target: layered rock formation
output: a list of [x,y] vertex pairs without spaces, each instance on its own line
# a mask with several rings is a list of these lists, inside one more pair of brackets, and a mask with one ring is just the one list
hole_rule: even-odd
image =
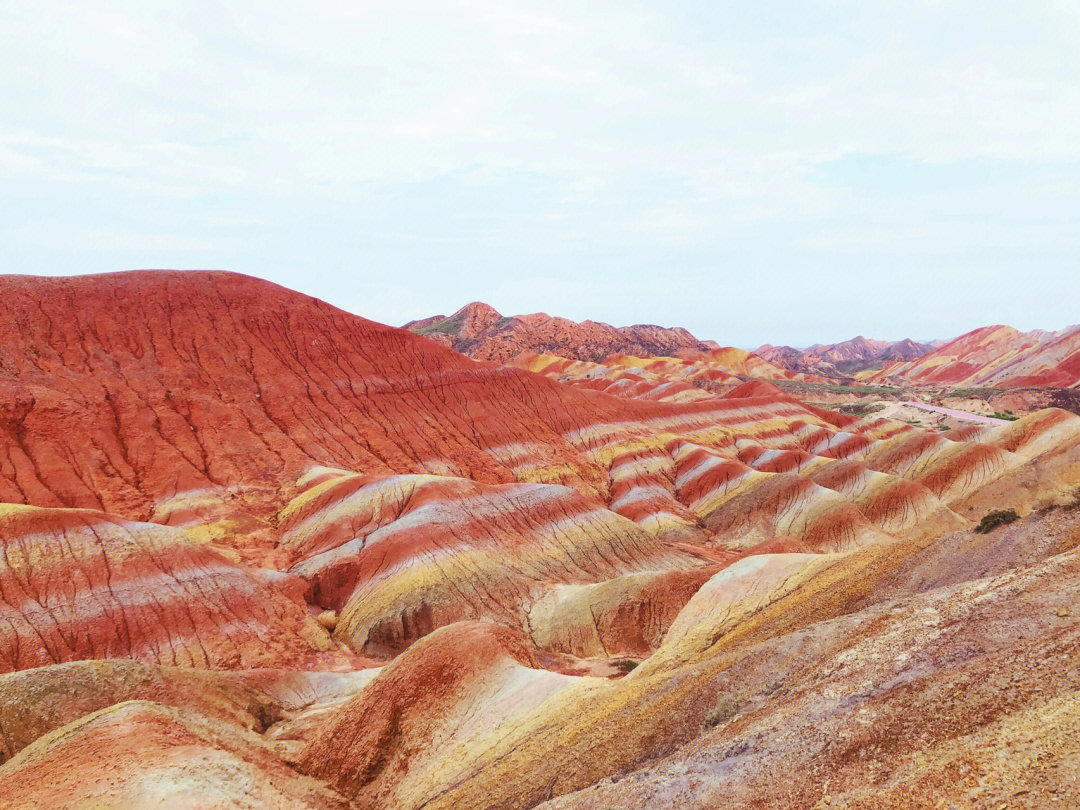
[[689,402],[712,398],[742,384],[743,380],[774,380],[821,381],[818,377],[780,369],[754,354],[735,348],[715,348],[704,352],[688,349],[679,350],[674,357],[639,357],[623,355],[611,355],[593,363],[546,354],[522,353],[511,359],[508,364],[535,372],[573,386],[604,392],[618,397],[670,402]]
[[32,743],[0,769],[0,791],[6,808],[14,810],[61,810],[77,806],[108,808],[143,807],[265,810],[347,810],[348,802],[320,781],[300,775],[273,753],[263,737],[193,711],[166,707],[151,702],[133,701],[116,704],[84,717]]
[[918,359],[892,363],[879,371],[872,379],[880,381],[898,381],[950,385],[960,387],[999,386],[1007,387],[1032,386],[1076,387],[1080,382],[1080,325],[1052,332],[1038,330],[1025,333],[1006,326],[988,326],[970,332],[944,344]]
[[[0,796],[5,807],[129,806],[483,808],[748,805],[803,808],[836,801],[870,807],[1074,799],[1077,610],[1068,602],[1080,576],[1080,417],[1051,408],[1017,420],[937,433],[872,415],[859,418],[808,406],[760,378],[763,360],[707,347],[675,347],[672,357],[607,356],[606,365],[522,353],[516,368],[475,361],[408,331],[384,327],[258,280],[222,273],[139,273],[70,279],[3,278],[0,290]],[[1011,508],[1017,520],[990,533],[975,531],[986,513]],[[491,315],[473,307],[467,328],[486,335]]]
[[297,667],[345,665],[346,659],[311,617],[301,596],[305,585],[278,572],[253,570],[237,565],[180,530],[153,524],[121,521],[91,510],[62,509],[0,504],[0,619],[0,673],[80,659],[128,657],[176,666],[226,668],[289,665]]

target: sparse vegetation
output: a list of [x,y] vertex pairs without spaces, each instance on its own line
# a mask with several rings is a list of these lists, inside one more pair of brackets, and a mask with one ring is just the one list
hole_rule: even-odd
[[708,728],[713,728],[734,718],[739,712],[742,706],[741,702],[731,695],[721,695],[716,705],[707,714],[705,720],[705,726]]
[[842,384],[833,386],[826,386],[826,389],[834,393],[848,393],[866,396],[884,396],[896,394],[900,389],[888,386],[866,385],[845,385]]
[[950,426],[946,424],[939,424],[938,426],[938,430],[942,432],[948,431],[951,430],[951,426]]
[[456,318],[450,318],[416,329],[415,332],[423,336],[439,333],[453,336],[459,333],[464,324],[464,316],[460,316]]
[[1006,510],[998,510],[992,511],[985,515],[980,523],[975,529],[976,533],[987,534],[1000,526],[1009,524],[1021,518],[1014,509],[1008,509]]
[[864,416],[884,410],[885,406],[879,402],[869,403],[861,403],[842,404],[836,409],[840,412],[856,416]]
[[1080,390],[1074,389],[1050,389],[1050,400],[1049,405],[1067,410],[1073,413],[1080,414]]
[[969,388],[955,388],[942,395],[946,397],[961,398],[973,398],[988,399],[995,394],[999,393],[1007,389],[992,387],[971,387]]
[[864,396],[871,396],[894,397],[904,389],[896,386],[876,385],[854,385],[842,384],[814,383],[799,381],[769,380],[782,390],[800,393],[809,394],[816,392],[824,392],[836,394],[854,394]]
[[614,667],[625,674],[630,672],[638,666],[639,662],[632,659],[624,659],[613,663]]
[[992,414],[992,417],[997,419],[1011,421],[1015,421],[1020,418],[1008,410],[1003,412],[996,412]]
[[1080,488],[1076,488],[1070,501],[1062,507],[1067,511],[1074,511],[1080,508]]

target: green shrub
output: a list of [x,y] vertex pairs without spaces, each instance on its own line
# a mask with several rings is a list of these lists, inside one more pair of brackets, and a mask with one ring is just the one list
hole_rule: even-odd
[[625,659],[613,663],[613,666],[620,671],[624,673],[629,673],[637,667],[639,662],[631,659]]
[[846,414],[858,416],[864,416],[884,410],[885,406],[879,402],[868,403],[861,402],[848,404],[834,405],[831,408]]
[[1074,511],[1080,508],[1080,488],[1077,488],[1074,492],[1071,500],[1063,506],[1066,511]]
[[946,397],[969,398],[977,398],[988,399],[995,394],[1005,389],[993,387],[975,387],[971,388],[956,388],[945,394]]
[[449,318],[412,330],[423,336],[428,336],[434,334],[444,334],[452,336],[459,334],[464,325],[464,315],[457,318]]
[[716,705],[707,714],[705,720],[705,726],[708,728],[713,728],[734,718],[739,712],[741,708],[741,704],[735,697],[728,695],[721,695]]
[[987,534],[1000,526],[1009,524],[1019,519],[1018,513],[1013,509],[992,511],[985,515],[980,523],[975,529],[976,533]]

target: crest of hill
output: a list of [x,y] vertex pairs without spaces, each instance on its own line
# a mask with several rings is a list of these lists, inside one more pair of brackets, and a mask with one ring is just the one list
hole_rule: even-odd
[[724,398],[733,399],[760,397],[770,397],[787,400],[789,396],[776,386],[763,380],[751,380],[737,386],[724,394]]
[[875,375],[874,380],[969,386],[1044,386],[1066,388],[1080,385],[1080,324],[1053,332],[1038,330],[1023,332],[1009,326],[993,325],[975,329],[940,346],[920,357],[909,359],[898,358]]
[[718,347],[713,341],[700,341],[684,328],[643,324],[619,327],[589,320],[578,322],[541,313],[506,317],[487,304],[473,302],[449,316],[437,316],[404,324],[404,328],[438,341],[472,358],[504,363],[525,352],[554,355],[571,359],[594,362],[611,354],[622,354],[642,357],[671,356],[684,349],[706,351]]

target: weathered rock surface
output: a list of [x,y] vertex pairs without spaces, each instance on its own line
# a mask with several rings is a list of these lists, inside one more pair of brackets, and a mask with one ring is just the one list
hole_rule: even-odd
[[714,807],[720,804],[773,808],[812,807],[877,808],[955,806],[990,807],[1069,807],[1080,801],[1080,676],[1071,664],[1080,646],[1080,619],[1074,605],[1080,558],[1073,551],[999,575],[935,588],[907,598],[896,598],[777,638],[747,652],[719,678],[718,722],[663,760],[622,777],[545,804],[546,808]]
[[229,674],[177,667],[166,667],[123,659],[104,659],[67,663],[0,675],[0,764],[40,737],[82,717],[117,703],[133,700],[144,700],[170,706],[186,708],[249,730],[263,730],[276,711],[270,700]]
[[353,649],[378,654],[396,652],[435,628],[463,619],[491,618],[523,629],[528,602],[559,584],[596,582],[633,571],[690,568],[696,561],[657,540],[638,525],[568,487],[545,484],[481,485],[464,479],[401,476],[372,483],[347,475],[342,483],[289,515],[298,521],[284,536],[284,543],[304,543],[310,552],[290,570],[314,584],[314,599],[319,605],[341,611],[333,634]]
[[361,694],[351,700],[312,742],[299,765],[304,772],[320,776],[361,806],[409,806],[418,792],[438,790],[454,779],[454,771],[467,774],[476,738],[489,735],[493,728],[512,728],[565,691],[578,691],[606,683],[594,678],[577,678],[546,671],[521,635],[505,627],[479,622],[464,622],[444,627],[415,645],[386,667]]
[[171,708],[144,701],[122,702],[81,718],[35,741],[0,768],[0,793],[6,810],[64,810],[75,807],[114,808],[184,808],[272,810],[346,810],[347,802],[320,782],[300,775],[275,756],[262,738],[237,726],[184,709]]
[[274,578],[269,581],[227,559],[177,529],[152,524],[116,521],[95,510],[55,509],[6,504],[0,508],[0,673],[81,659],[128,657],[169,665],[220,669],[265,666],[346,666],[348,659],[310,616],[303,601],[292,599]]
[[[955,537],[876,547],[830,560],[811,554],[812,570],[801,568],[792,560],[715,578],[715,596],[703,595],[684,636],[672,636],[656,654],[624,678],[585,692],[567,691],[535,710],[532,719],[473,740],[474,762],[465,779],[458,771],[440,787],[398,797],[402,807],[531,807],[565,793],[551,807],[713,807],[728,801],[762,807],[824,807],[823,797],[837,795],[854,807],[935,806],[942,799],[988,807],[1023,795],[1021,806],[1043,807],[1058,790],[1066,804],[1076,796],[1075,702],[1080,676],[1072,662],[1080,624],[1072,599],[1079,570],[1080,516],[1054,513],[1016,530],[1025,537],[1054,534],[1038,553],[1058,555],[952,585],[919,581],[914,572],[952,549]],[[900,596],[896,583],[915,581],[915,588]],[[981,535],[968,546],[994,542]],[[542,772],[528,765],[544,760]],[[656,764],[656,752],[671,752]],[[877,592],[888,581],[889,595]]]

